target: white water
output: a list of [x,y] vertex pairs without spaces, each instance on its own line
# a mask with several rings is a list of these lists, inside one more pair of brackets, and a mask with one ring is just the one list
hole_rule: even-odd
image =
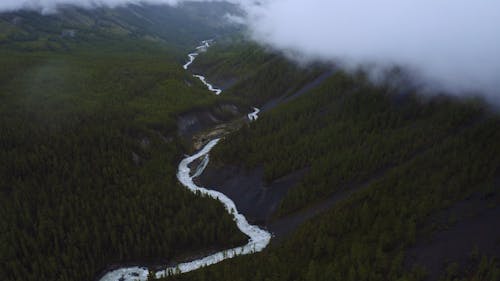
[[[197,260],[180,264],[175,267],[169,267],[164,270],[155,273],[156,278],[160,278],[168,275],[177,274],[188,272],[204,267],[218,263],[224,260],[232,258],[239,255],[244,255],[262,251],[269,244],[271,237],[270,233],[254,225],[249,224],[244,216],[239,213],[234,202],[223,194],[217,191],[198,186],[192,180],[202,172],[208,163],[208,154],[214,146],[218,143],[220,139],[214,139],[208,143],[204,148],[197,153],[191,156],[184,158],[179,165],[177,177],[180,182],[191,191],[195,193],[200,193],[211,197],[221,202],[225,207],[228,213],[232,214],[238,228],[249,237],[248,243],[243,246],[221,251]],[[148,269],[144,267],[136,267],[121,268],[108,273],[99,280],[102,281],[116,281],[120,280],[129,281],[136,281],[134,280],[147,281]],[[200,166],[194,176],[191,176],[191,170],[189,166],[192,162],[203,157],[204,158]]]
[[187,70],[189,66],[193,63],[195,59],[199,54],[197,53],[190,53],[189,55],[188,53],[189,60],[184,66],[183,64],[183,68],[186,70]]
[[[189,67],[194,61],[199,54],[207,51],[213,41],[214,40],[204,40],[206,41],[202,41],[200,46],[196,47],[196,52],[188,54],[188,62],[185,62],[187,63],[183,65],[183,67],[186,71]],[[222,92],[222,90],[214,87],[213,85],[209,83],[203,75],[192,75],[195,77],[199,79],[208,89],[210,91],[216,94],[216,95],[220,95]]]
[[260,109],[259,109],[255,107],[253,109],[254,111],[252,113],[248,114],[248,117],[250,121],[255,121],[257,120],[259,116],[257,115],[260,113]]
[[[222,193],[202,187],[196,185],[192,180],[202,174],[209,162],[209,152],[221,139],[215,139],[206,144],[199,152],[191,156],[186,156],[181,162],[178,167],[177,177],[180,183],[194,193],[200,193],[211,197],[221,202],[224,206],[228,213],[232,215],[240,231],[247,235],[249,238],[247,245],[221,251],[203,258],[188,262],[179,264],[175,267],[169,267],[160,271],[154,272],[156,278],[166,277],[165,276],[184,273],[196,270],[200,268],[215,264],[227,259],[240,255],[246,255],[261,251],[266,248],[271,239],[271,233],[258,227],[258,226],[249,224],[244,216],[239,213],[234,202]],[[120,268],[106,273],[99,281],[147,281],[148,277],[149,269],[146,267],[133,266]],[[192,176],[189,166],[191,163],[203,157],[202,161]],[[218,89],[214,89],[210,84],[206,83],[204,77],[199,75],[194,75],[207,85],[211,92],[217,90],[216,95],[220,94],[222,91]],[[254,112],[248,114],[248,118],[252,121],[257,120],[260,110],[254,107]],[[183,66],[186,70],[199,53],[193,53],[188,55],[190,60]],[[206,50],[210,45],[210,40],[202,41],[202,45],[198,46],[196,50]]]
[[192,53],[188,54],[188,57],[189,59],[187,63],[183,65],[183,67],[186,71],[188,69],[190,65],[194,62],[195,58],[202,52],[206,52],[206,50],[211,46],[210,44],[214,41],[212,40],[205,40],[201,42],[201,45],[196,47],[197,52]]
[[211,84],[207,82],[205,77],[201,75],[193,75],[194,77],[199,78],[202,83],[207,87],[209,91],[213,92],[217,95],[220,95],[222,92],[222,90],[217,88],[214,88]]

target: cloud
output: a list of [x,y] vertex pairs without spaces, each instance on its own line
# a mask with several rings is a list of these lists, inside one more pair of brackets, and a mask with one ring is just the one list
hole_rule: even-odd
[[25,9],[41,11],[43,13],[52,13],[57,11],[58,7],[65,5],[71,5],[86,8],[91,8],[103,6],[108,7],[115,7],[130,4],[164,4],[175,5],[183,0],[1,0],[0,7],[0,11],[13,11],[21,9]]
[[[500,0],[301,0],[231,0],[227,2],[239,4],[246,12],[246,18],[225,16],[235,22],[247,24],[252,38],[261,43],[310,60],[318,59],[339,62],[347,68],[354,68],[360,65],[377,65],[376,69],[394,65],[399,65],[411,69],[429,85],[455,93],[470,91],[481,91],[492,101],[500,103]],[[49,12],[54,11],[60,4],[71,4],[83,7],[110,6],[145,3],[152,4],[176,4],[185,0],[7,0],[1,0],[0,11],[28,8]]]
[[418,73],[426,82],[442,89],[456,93],[467,91],[482,91],[491,99],[498,102],[500,98],[500,1],[496,0],[327,0],[276,0],[262,3],[258,6],[249,8],[249,23],[253,38],[279,49],[292,51],[314,59],[340,61],[347,67],[355,67],[360,64],[375,64],[381,67],[395,65],[399,65],[410,68]]
[[232,13],[227,13],[224,17],[226,21],[230,23],[231,24],[241,25],[245,25],[247,23],[244,17],[238,15],[230,14]]

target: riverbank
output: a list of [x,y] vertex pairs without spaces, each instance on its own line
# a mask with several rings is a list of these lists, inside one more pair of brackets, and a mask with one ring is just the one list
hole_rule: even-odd
[[[154,267],[140,266],[118,266],[114,269],[104,274],[99,280],[102,281],[128,281],[137,280],[144,281],[152,278],[160,278],[172,275],[184,273],[196,270],[200,268],[212,265],[237,256],[250,254],[262,251],[269,244],[272,234],[256,225],[249,224],[245,216],[239,212],[234,202],[224,194],[216,190],[208,189],[195,183],[194,179],[203,173],[209,162],[208,154],[218,143],[222,139],[215,137],[229,133],[231,128],[234,130],[242,126],[236,125],[231,126],[227,124],[243,124],[245,117],[240,121],[233,121],[219,126],[201,135],[196,143],[201,147],[194,155],[185,157],[180,163],[178,167],[177,178],[182,185],[192,192],[198,195],[203,195],[215,199],[222,203],[228,213],[232,215],[237,227],[241,232],[249,237],[248,243],[242,246],[224,250],[186,262],[168,266],[169,263],[165,263],[165,266]],[[203,81],[208,89],[218,95],[223,91],[214,87],[205,80],[203,76],[199,75],[193,75]],[[182,67],[187,70],[189,66],[194,60],[199,53],[192,53],[188,55],[189,61]],[[259,110],[255,108],[253,112],[247,116],[250,121],[257,120]],[[203,41],[201,45],[197,48],[200,52],[205,51],[210,46],[209,41]],[[197,122],[187,118],[181,125],[188,128]],[[209,114],[210,119],[216,119],[213,115]],[[201,163],[198,165],[191,165],[194,163]],[[211,120],[211,122],[215,122],[219,120]]]
[[271,219],[279,204],[290,188],[293,188],[303,177],[308,169],[303,169],[295,172],[269,183],[265,183],[264,178],[264,172],[262,167],[249,170],[240,167],[232,166],[228,166],[218,167],[210,165],[200,177],[196,179],[197,183],[209,186],[225,194],[233,200],[250,222],[265,226],[268,226]]

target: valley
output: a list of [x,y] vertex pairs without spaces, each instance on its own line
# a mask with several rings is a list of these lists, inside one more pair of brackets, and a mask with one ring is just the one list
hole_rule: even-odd
[[500,117],[497,106],[481,94],[434,92],[411,80],[403,68],[394,65],[375,80],[371,69],[346,67],[340,61],[323,59],[307,60],[299,53],[258,42],[246,25],[230,22],[246,15],[240,6],[223,2],[181,2],[177,5],[135,4],[87,8],[67,6],[52,14],[21,10],[0,12],[0,159],[0,275],[4,280],[105,281],[165,280],[270,281],[286,280],[315,281],[389,281],[500,281],[500,231],[498,218],[500,202]]
[[[115,269],[105,274],[98,280],[103,281],[114,281],[143,280],[156,279],[189,272],[218,263],[224,260],[238,256],[250,254],[262,251],[269,243],[271,239],[271,234],[255,225],[248,224],[246,217],[239,213],[237,207],[233,201],[221,192],[196,185],[193,180],[201,175],[209,163],[209,154],[211,150],[222,139],[213,137],[220,134],[227,134],[227,125],[222,125],[202,137],[209,140],[196,154],[184,158],[179,165],[177,175],[179,182],[185,187],[197,195],[202,196],[206,195],[221,202],[229,214],[233,216],[234,220],[240,231],[249,237],[249,241],[246,245],[239,247],[221,251],[192,261],[177,264],[171,267],[154,265],[156,269],[162,267],[161,270],[156,271],[144,265],[140,266],[126,267]],[[208,90],[212,92],[216,95],[220,95],[222,91],[215,88],[205,80],[204,76],[198,75],[192,75],[199,79],[207,86]],[[206,52],[214,40],[204,40],[201,45],[196,48],[199,52]],[[192,64],[199,53],[191,53],[188,55],[189,61],[182,67],[187,71],[190,64]],[[248,114],[248,118],[251,122],[257,120],[259,110],[254,107],[254,112]],[[189,165],[196,161],[200,162],[193,173]],[[200,143],[195,141],[193,146],[197,147]]]

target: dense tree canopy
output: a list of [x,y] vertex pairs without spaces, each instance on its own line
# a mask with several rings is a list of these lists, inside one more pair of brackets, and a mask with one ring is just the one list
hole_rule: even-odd
[[[209,108],[223,100],[259,106],[272,99],[291,95],[329,71],[325,66],[298,67],[277,54],[271,54],[247,42],[223,41],[198,59],[193,69],[207,71],[209,79],[230,87],[224,97],[215,97],[207,93],[203,85],[179,67],[184,58],[174,55],[184,51],[168,49],[137,30],[123,37],[105,34],[106,40],[82,42],[60,38],[50,25],[39,35],[21,30],[0,38],[0,116],[0,241],[0,275],[9,280],[90,280],[109,265],[127,263],[167,263],[214,250],[244,243],[245,239],[221,205],[211,199],[196,197],[178,184],[175,177],[176,167],[185,147],[176,134],[176,115],[197,108]],[[218,165],[228,164],[252,168],[263,165],[267,182],[307,167],[305,177],[286,195],[279,208],[276,219],[315,204],[330,196],[351,190],[355,192],[322,215],[306,223],[288,237],[259,254],[234,259],[215,266],[169,279],[184,280],[354,280],[425,280],[425,269],[407,261],[409,247],[437,230],[428,218],[476,193],[491,200],[485,209],[498,207],[498,180],[500,176],[500,119],[477,100],[458,101],[445,97],[423,97],[413,91],[400,91],[388,85],[373,85],[362,75],[337,71],[313,90],[262,115],[259,120],[230,135],[215,149],[212,159]],[[442,280],[499,280],[498,259],[477,253],[470,258],[468,268],[451,261],[442,273]]]
[[[425,280],[426,269],[406,262],[408,249],[419,239],[429,236],[438,229],[428,222],[431,215],[450,207],[474,194],[492,199],[483,208],[496,208],[498,204],[498,179],[500,175],[500,119],[474,100],[463,102],[441,97],[422,99],[414,95],[394,95],[387,88],[370,85],[361,78],[343,74],[339,72],[314,91],[261,117],[259,121],[228,137],[222,145],[215,148],[214,157],[218,164],[244,165],[248,168],[264,164],[267,179],[271,180],[306,166],[311,167],[302,182],[287,194],[278,215],[283,215],[346,189],[360,187],[357,191],[324,214],[305,224],[284,241],[255,256],[238,258],[219,265],[182,276],[174,276],[171,280],[330,280],[354,281],[367,280]],[[467,267],[451,263],[448,270],[442,273],[443,280],[498,280],[500,270],[497,259],[480,255],[470,260]]]
[[150,46],[148,53],[127,48],[125,41],[110,54],[98,48],[78,49],[67,54],[38,52],[24,53],[8,50],[0,56],[2,68],[0,74],[0,159],[0,230],[0,274],[6,280],[91,280],[106,267],[116,263],[133,262],[145,263],[168,262],[202,252],[243,244],[247,238],[239,232],[231,218],[220,204],[210,198],[198,198],[176,182],[176,169],[184,148],[176,137],[175,114],[195,107],[208,107],[216,102],[200,83],[183,70],[168,50]]

